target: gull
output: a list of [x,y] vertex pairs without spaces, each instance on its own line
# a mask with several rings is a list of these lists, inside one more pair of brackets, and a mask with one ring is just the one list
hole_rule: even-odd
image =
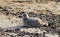
[[41,19],[37,17],[29,17],[28,13],[27,12],[23,12],[22,17],[24,26],[29,27],[39,27],[44,26],[48,26],[48,21],[44,21]]

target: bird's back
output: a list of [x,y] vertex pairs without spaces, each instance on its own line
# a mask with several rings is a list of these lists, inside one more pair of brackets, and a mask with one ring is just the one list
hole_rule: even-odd
[[33,27],[34,26],[40,26],[40,24],[36,18],[32,17],[28,18],[25,22],[25,26],[26,24],[28,27],[28,25]]

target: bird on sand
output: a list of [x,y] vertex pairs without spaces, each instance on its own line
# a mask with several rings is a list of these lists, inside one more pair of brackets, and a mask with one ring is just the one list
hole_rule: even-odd
[[29,27],[39,27],[44,26],[48,26],[48,21],[41,21],[43,20],[37,17],[29,17],[28,13],[26,12],[21,12],[23,13],[22,16],[24,26]]

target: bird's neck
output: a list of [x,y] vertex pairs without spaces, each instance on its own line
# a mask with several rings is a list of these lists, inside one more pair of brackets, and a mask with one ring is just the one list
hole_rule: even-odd
[[28,19],[29,18],[23,18],[23,20],[25,23]]

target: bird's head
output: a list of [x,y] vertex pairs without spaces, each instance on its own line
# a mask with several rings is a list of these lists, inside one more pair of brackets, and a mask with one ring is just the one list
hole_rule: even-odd
[[22,12],[22,18],[29,18],[28,14],[26,12]]

